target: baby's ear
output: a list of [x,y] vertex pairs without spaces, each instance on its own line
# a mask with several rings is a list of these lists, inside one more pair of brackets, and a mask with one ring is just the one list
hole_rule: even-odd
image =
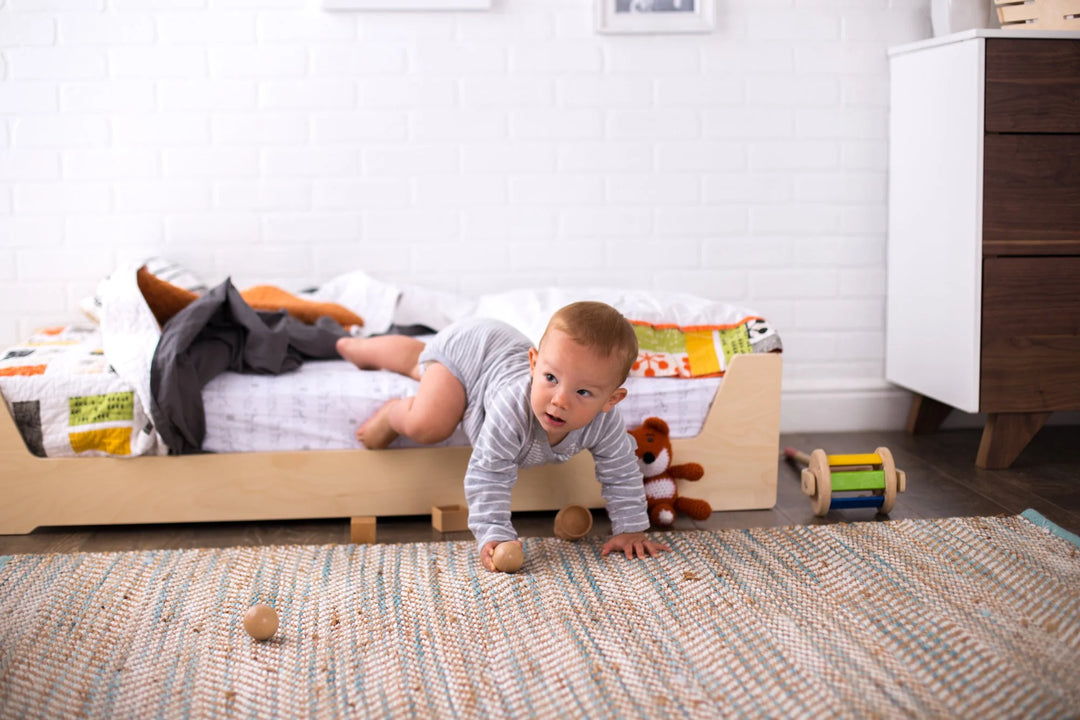
[[530,374],[531,374],[535,371],[535,367],[536,361],[538,357],[538,352],[536,348],[530,346],[529,350],[529,354]]
[[603,412],[607,412],[620,402],[627,397],[627,390],[623,386],[614,391],[607,402],[602,409]]

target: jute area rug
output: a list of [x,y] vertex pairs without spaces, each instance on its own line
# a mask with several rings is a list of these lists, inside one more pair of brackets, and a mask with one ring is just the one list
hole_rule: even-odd
[[[528,539],[524,571],[512,576],[479,570],[473,542],[361,546],[306,546],[0,557],[0,717],[98,718],[203,717],[781,717],[1076,717],[1080,712],[1080,549],[1035,521],[1016,516],[666,534],[674,551],[657,560],[600,559],[599,544]],[[258,644],[244,633],[241,616],[255,602],[269,603],[281,614],[281,628],[272,640]]]

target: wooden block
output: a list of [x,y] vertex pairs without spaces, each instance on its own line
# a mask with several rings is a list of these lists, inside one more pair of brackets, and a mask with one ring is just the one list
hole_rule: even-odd
[[881,469],[871,471],[845,472],[835,472],[831,473],[832,488],[833,492],[871,490],[884,490],[886,486],[885,474]]
[[432,506],[432,525],[438,532],[456,532],[468,530],[468,511],[465,506],[454,504],[456,505],[438,506]]
[[350,521],[350,539],[353,544],[374,544],[376,541],[376,530],[377,518],[373,516],[361,516],[359,517],[352,517]]
[[828,462],[831,468],[835,470],[845,466],[865,466],[882,465],[882,459],[876,454],[837,454],[827,456]]

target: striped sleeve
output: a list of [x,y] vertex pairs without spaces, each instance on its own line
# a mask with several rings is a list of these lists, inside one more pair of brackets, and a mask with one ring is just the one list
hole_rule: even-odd
[[598,418],[590,427],[584,442],[593,455],[597,478],[601,485],[601,491],[612,526],[612,535],[646,531],[650,525],[642,475],[637,460],[633,438],[626,431],[624,423],[616,408]]
[[518,536],[511,523],[511,491],[517,479],[518,467],[517,459],[526,436],[527,428],[523,426],[520,414],[504,402],[495,402],[488,407],[484,424],[473,443],[473,450],[465,477],[464,488],[469,510],[469,527],[481,548],[490,541],[516,540]]

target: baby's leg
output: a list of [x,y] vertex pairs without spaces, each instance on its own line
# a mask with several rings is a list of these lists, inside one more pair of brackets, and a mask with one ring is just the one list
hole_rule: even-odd
[[344,358],[363,370],[375,370],[386,369],[419,381],[418,357],[426,345],[412,337],[400,335],[386,335],[368,338],[348,337],[340,338],[336,344],[337,351]]
[[433,362],[426,367],[415,396],[391,401],[386,404],[356,432],[358,439],[369,449],[385,448],[400,434],[420,443],[433,444],[448,439],[462,419],[466,404],[466,394],[464,386],[444,365]]

